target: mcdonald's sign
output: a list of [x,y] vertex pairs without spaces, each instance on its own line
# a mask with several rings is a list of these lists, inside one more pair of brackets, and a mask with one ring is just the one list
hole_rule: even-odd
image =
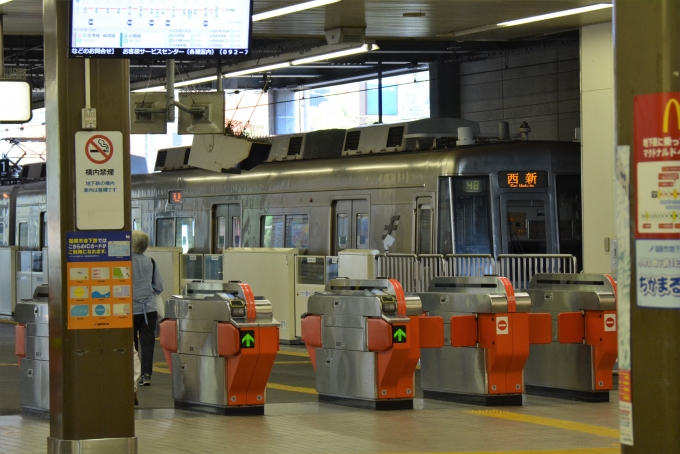
[[677,130],[680,131],[680,102],[676,98],[672,98],[667,101],[666,106],[664,113],[663,127],[663,131],[665,134],[669,133],[669,126],[670,116],[674,107],[675,114],[677,119]]
[[680,92],[639,95],[634,98],[634,133],[635,187],[637,198],[636,215],[636,238],[667,238],[680,239]]

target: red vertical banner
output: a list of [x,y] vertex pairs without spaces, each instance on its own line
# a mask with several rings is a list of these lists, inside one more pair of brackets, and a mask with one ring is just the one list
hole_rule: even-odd
[[671,238],[680,239],[680,92],[635,95],[634,104],[634,158],[636,166],[635,178],[636,192],[636,238]]

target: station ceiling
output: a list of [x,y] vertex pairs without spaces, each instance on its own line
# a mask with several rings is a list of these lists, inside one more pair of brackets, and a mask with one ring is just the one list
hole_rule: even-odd
[[[365,39],[376,41],[381,50],[312,65],[286,69],[270,74],[269,87],[299,89],[311,86],[320,86],[376,77],[379,60],[385,76],[427,68],[427,64],[437,61],[487,58],[500,52],[577,37],[574,31],[582,26],[611,20],[612,8],[512,27],[494,27],[497,23],[610,1],[606,0],[342,0],[334,4],[253,23],[253,55],[259,58],[326,45],[325,30],[337,28],[365,28]],[[42,51],[42,0],[14,0],[0,6],[5,38],[5,67],[24,67],[38,91],[43,84]],[[164,79],[164,63],[148,60],[131,61],[131,85],[138,88],[143,84]],[[179,80],[205,72],[216,65],[214,61],[190,61],[178,65]],[[253,0],[254,14],[300,3],[305,0]],[[253,76],[248,77],[248,88],[261,88],[266,80],[260,75],[253,84]],[[233,88],[239,88],[244,81],[232,81]],[[210,88],[209,84],[192,88]]]

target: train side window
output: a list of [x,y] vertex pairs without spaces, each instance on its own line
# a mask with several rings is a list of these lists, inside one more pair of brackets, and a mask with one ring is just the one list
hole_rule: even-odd
[[175,247],[181,247],[184,254],[193,252],[194,244],[194,236],[195,222],[193,218],[176,218],[175,233]]
[[280,248],[284,247],[284,239],[285,237],[284,232],[285,224],[283,215],[269,215],[261,217],[261,247],[270,248]]
[[156,222],[156,247],[175,247],[174,228],[174,219],[170,218],[159,218]]
[[0,222],[0,245],[4,246],[5,244],[5,227],[4,220],[3,220],[1,221]]
[[226,221],[226,217],[222,216],[215,217],[215,242],[214,253],[222,253],[225,247],[227,234],[226,230],[227,226]]
[[368,249],[369,245],[369,214],[357,214],[356,221],[357,249]]
[[286,215],[286,232],[285,247],[304,249],[308,249],[309,235],[309,224],[307,215]]
[[488,178],[453,177],[453,223],[456,254],[491,254],[491,238],[490,205],[488,186]]
[[427,197],[417,198],[417,214],[416,212],[417,230],[416,234],[417,242],[417,254],[432,254],[432,218],[433,214],[431,198]]
[[133,219],[132,224],[133,222],[133,230],[140,230],[141,228],[141,223],[139,219]]
[[28,222],[23,222],[19,223],[18,244],[19,250],[28,250]]
[[337,226],[336,230],[337,234],[337,239],[338,251],[344,250],[348,248],[349,230],[349,218],[348,214],[337,214]]
[[40,230],[41,228],[40,236],[41,242],[40,247],[40,251],[44,248],[48,247],[47,226],[47,214],[46,212],[42,212],[41,214],[40,212]]
[[234,216],[232,219],[232,247],[236,248],[241,247],[241,228],[240,217]]

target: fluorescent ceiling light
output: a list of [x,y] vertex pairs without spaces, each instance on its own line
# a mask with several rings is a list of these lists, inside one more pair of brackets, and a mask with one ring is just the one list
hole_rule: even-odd
[[[314,62],[330,59],[342,57],[366,52],[370,49],[368,44],[364,44],[363,46],[356,48],[347,49],[340,51],[319,55],[313,56],[292,61],[290,65],[301,65]],[[377,50],[378,46],[372,44],[370,50]]]
[[3,4],[13,1],[11,0],[0,0],[0,5]]
[[235,77],[245,75],[270,71],[290,66],[290,62],[282,62],[284,63],[279,63],[258,67],[232,72],[224,74],[225,78]]
[[254,22],[289,14],[330,4],[342,1],[340,0],[314,0],[298,4],[253,15],[251,20]]
[[217,80],[217,75],[212,75],[214,76],[211,76],[195,79],[179,82],[175,83],[175,87],[181,87],[198,84],[200,83],[213,81]]
[[609,8],[611,8],[613,4],[602,3],[597,4],[550,13],[516,20],[499,23],[496,25],[504,27],[519,25],[534,22],[572,15]]

